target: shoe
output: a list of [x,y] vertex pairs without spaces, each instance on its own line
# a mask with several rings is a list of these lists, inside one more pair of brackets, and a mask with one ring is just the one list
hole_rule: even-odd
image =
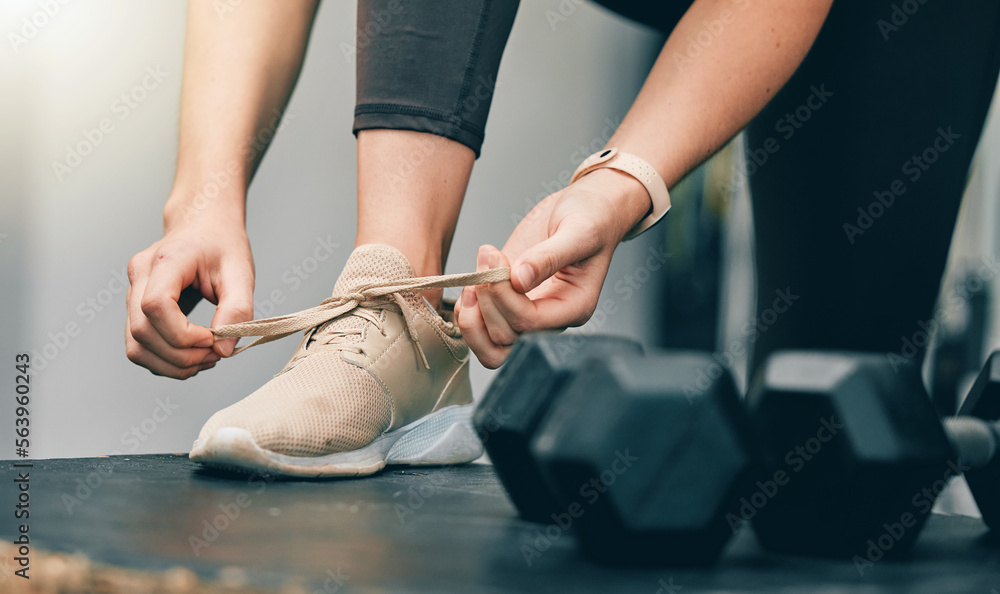
[[282,370],[253,394],[213,415],[203,427],[189,457],[208,466],[281,475],[312,477],[358,476],[372,474],[389,464],[430,465],[466,463],[478,458],[484,451],[471,422],[473,402],[469,373],[470,352],[447,309],[439,313],[416,291],[434,286],[458,286],[482,281],[480,273],[414,279],[414,272],[404,254],[386,245],[365,245],[354,250],[336,284],[333,297],[320,306],[297,314],[215,329],[217,335],[235,327],[234,336],[264,336],[258,343],[287,335],[324,319],[306,330],[300,345]]

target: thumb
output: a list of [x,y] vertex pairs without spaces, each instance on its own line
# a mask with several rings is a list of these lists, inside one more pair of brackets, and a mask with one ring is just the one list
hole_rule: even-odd
[[[225,325],[253,320],[254,311],[253,300],[254,278],[251,268],[244,266],[224,266],[221,272],[221,284],[215,288],[218,298],[218,305],[210,327],[215,328]],[[239,338],[225,338],[215,343],[213,350],[222,357],[230,357]]]
[[581,226],[575,226],[564,223],[548,238],[524,251],[512,266],[511,283],[517,292],[526,293],[536,287],[563,268],[576,264],[598,253],[602,247],[597,235],[592,229],[585,229]]

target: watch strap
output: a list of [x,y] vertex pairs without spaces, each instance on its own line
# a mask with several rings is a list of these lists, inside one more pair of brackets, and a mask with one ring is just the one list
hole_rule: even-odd
[[647,230],[660,220],[669,210],[671,205],[668,191],[665,183],[652,166],[645,160],[632,154],[619,151],[615,148],[610,148],[595,153],[584,160],[575,172],[571,180],[571,184],[580,178],[600,168],[609,168],[621,171],[631,176],[643,184],[649,194],[652,204],[650,212],[626,234],[622,241],[630,240]]

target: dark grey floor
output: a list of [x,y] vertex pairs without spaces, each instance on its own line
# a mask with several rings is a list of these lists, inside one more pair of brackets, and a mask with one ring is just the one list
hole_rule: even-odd
[[[37,460],[31,470],[30,499],[32,545],[50,551],[84,553],[95,562],[142,570],[163,570],[178,566],[188,567],[204,579],[218,579],[221,568],[242,567],[252,585],[278,586],[297,576],[321,591],[330,573],[348,577],[341,591],[490,592],[551,591],[555,592],[622,591],[688,593],[701,591],[818,592],[853,590],[868,592],[1000,592],[1000,546],[977,519],[954,516],[933,516],[910,559],[904,562],[880,562],[860,576],[853,563],[781,557],[760,552],[749,529],[741,532],[716,566],[708,570],[657,569],[623,570],[593,564],[577,556],[571,534],[562,534],[528,566],[522,546],[533,547],[539,526],[518,520],[490,466],[476,465],[453,468],[389,470],[374,477],[352,480],[271,482],[244,476],[207,474],[183,455]],[[14,468],[6,461],[0,481],[0,539],[10,542],[14,537]],[[222,528],[217,534],[206,530],[206,521]]]

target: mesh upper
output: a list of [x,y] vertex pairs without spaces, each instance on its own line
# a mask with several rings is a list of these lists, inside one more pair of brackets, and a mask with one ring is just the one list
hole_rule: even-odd
[[415,274],[413,269],[404,255],[394,248],[384,245],[364,245],[355,249],[349,258],[334,288],[334,294],[345,294],[363,285],[382,281],[412,278]]
[[[334,289],[334,295],[349,293],[355,288],[367,284],[381,281],[406,279],[415,276],[415,272],[403,254],[394,248],[383,245],[365,245],[357,248],[351,256]],[[460,330],[450,322],[445,322],[436,312],[432,312],[424,300],[418,293],[403,293],[404,298],[417,314],[441,330],[440,338],[458,359],[464,358],[468,348],[462,339]],[[345,330],[363,327],[366,322],[356,316],[348,315],[335,320],[320,328],[320,333],[326,330]]]
[[212,416],[202,430],[199,439],[206,439],[222,427],[238,427],[248,430],[259,446],[270,451],[293,456],[318,456],[357,449],[371,442],[389,427],[391,420],[391,405],[377,381],[363,369],[344,362],[337,351],[325,351],[306,357],[292,369],[277,376],[249,396]]
[[[392,404],[377,380],[362,368],[342,360],[340,352],[333,350],[317,350],[288,367],[251,395],[213,415],[202,429],[199,440],[204,440],[223,427],[246,428],[260,447],[277,453],[295,456],[318,456],[357,449],[371,442],[390,427],[392,416]],[[358,247],[351,255],[335,287],[334,294],[346,294],[365,283],[409,278],[415,275],[404,255],[389,246],[370,245]],[[405,294],[406,301],[442,329],[446,345],[456,353],[466,348],[456,328],[430,312],[422,298],[414,294]],[[360,317],[347,314],[320,327],[314,336],[320,337],[328,331],[361,329],[370,322]],[[348,343],[360,340],[360,336],[348,336],[337,339]]]

